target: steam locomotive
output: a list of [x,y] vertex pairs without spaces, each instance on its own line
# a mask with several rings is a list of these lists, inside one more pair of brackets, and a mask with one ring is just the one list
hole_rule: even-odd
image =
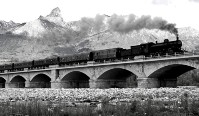
[[176,54],[174,53],[180,54],[184,53],[184,50],[182,50],[182,44],[181,40],[178,39],[178,35],[177,38],[175,41],[170,41],[167,39],[163,40],[165,41],[161,43],[152,43],[154,42],[143,43],[139,45],[131,46],[130,49],[116,48],[100,50],[93,51],[86,53],[76,54],[62,57],[58,57],[45,59],[39,60],[35,60],[28,62],[14,63],[10,64],[0,65],[0,72],[4,72],[5,70],[12,71],[20,70],[24,70],[24,68],[32,69],[45,67],[49,67],[49,65],[60,65],[58,66],[65,65],[71,65],[77,63],[86,63],[89,61],[100,62],[110,60],[132,59],[134,59],[135,56],[143,56],[147,57],[151,56],[153,57],[158,56],[162,56],[167,54],[171,55]]

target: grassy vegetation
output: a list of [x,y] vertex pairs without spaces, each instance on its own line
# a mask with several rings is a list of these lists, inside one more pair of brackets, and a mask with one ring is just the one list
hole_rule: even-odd
[[65,103],[60,101],[55,103],[51,102],[37,100],[29,101],[7,102],[1,103],[0,108],[0,116],[101,116],[154,116],[198,116],[199,114],[199,100],[192,100],[188,99],[188,95],[189,94],[185,93],[184,94],[179,100],[173,101],[156,101],[151,98],[152,99],[145,99],[137,101],[133,101],[130,103],[121,103],[121,102],[113,105],[109,102],[105,100],[93,106],[83,105],[77,105],[71,106],[69,107],[68,103]]
[[120,89],[116,88],[108,89],[53,89],[46,88],[48,89],[26,89],[13,88],[7,89],[3,88],[5,89],[0,89],[0,116],[199,116],[199,88],[155,88],[151,89],[135,88],[130,88]]

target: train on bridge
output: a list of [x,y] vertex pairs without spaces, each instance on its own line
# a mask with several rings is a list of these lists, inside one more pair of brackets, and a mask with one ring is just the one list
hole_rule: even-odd
[[180,54],[184,53],[184,50],[182,50],[182,41],[180,40],[179,39],[177,34],[175,41],[170,41],[167,39],[163,40],[165,41],[161,43],[152,43],[154,42],[143,43],[139,45],[131,46],[130,49],[116,48],[100,50],[93,51],[86,53],[82,53],[60,57],[50,58],[39,60],[35,60],[27,62],[16,63],[6,64],[0,66],[0,72],[2,73],[6,70],[8,70],[10,72],[18,70],[24,70],[25,68],[32,69],[43,67],[48,67],[51,65],[60,65],[58,66],[65,65],[71,65],[77,63],[86,63],[90,61],[99,62],[110,60],[132,59],[134,59],[135,56],[143,56],[147,57],[151,56],[154,57],[158,55],[160,56],[167,55],[165,54],[171,55],[176,54],[174,53]]

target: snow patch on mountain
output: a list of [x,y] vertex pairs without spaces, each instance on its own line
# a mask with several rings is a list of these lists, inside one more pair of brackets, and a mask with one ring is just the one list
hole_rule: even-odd
[[29,22],[22,26],[18,27],[14,29],[13,29],[12,33],[14,34],[27,35],[25,36],[36,37],[42,37],[44,33],[45,34],[52,31],[52,29],[57,29],[61,28],[59,29],[65,28],[66,24],[61,16],[61,12],[59,8],[58,7],[54,9],[53,9],[50,14],[45,17],[41,16],[37,19],[33,21]]
[[41,36],[41,33],[45,32],[45,29],[42,25],[40,20],[36,20],[29,22],[24,25],[25,26],[19,27],[19,28],[14,30],[13,33],[14,34],[27,35],[28,36],[37,37]]

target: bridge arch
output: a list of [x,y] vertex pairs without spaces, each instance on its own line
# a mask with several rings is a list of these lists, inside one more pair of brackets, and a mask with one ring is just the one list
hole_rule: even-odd
[[51,74],[48,72],[36,72],[30,75],[30,81],[38,75],[45,75],[49,77],[51,77]]
[[156,87],[177,87],[177,77],[191,70],[196,69],[193,67],[188,65],[180,64],[169,64],[171,65],[164,66],[156,70],[147,77],[150,78],[155,78],[158,82],[159,83],[155,83],[157,84]]
[[50,88],[51,86],[51,79],[48,75],[44,74],[40,73],[42,74],[38,74],[33,77],[30,81],[30,87],[35,88]]
[[90,80],[89,76],[88,76],[84,73],[80,71],[73,71],[68,73],[61,79],[60,83],[61,81],[61,87],[64,88],[89,88],[89,78]]
[[130,71],[126,69],[120,68],[114,68],[107,70],[100,75],[97,79],[97,84],[98,88],[122,88],[129,87],[134,88],[132,87],[137,87],[137,75],[136,75]]
[[10,88],[24,88],[25,86],[25,84],[26,78],[23,77],[19,75],[17,75],[12,78],[11,79],[9,85]]
[[2,77],[0,77],[0,88],[5,88],[5,86],[6,80]]

